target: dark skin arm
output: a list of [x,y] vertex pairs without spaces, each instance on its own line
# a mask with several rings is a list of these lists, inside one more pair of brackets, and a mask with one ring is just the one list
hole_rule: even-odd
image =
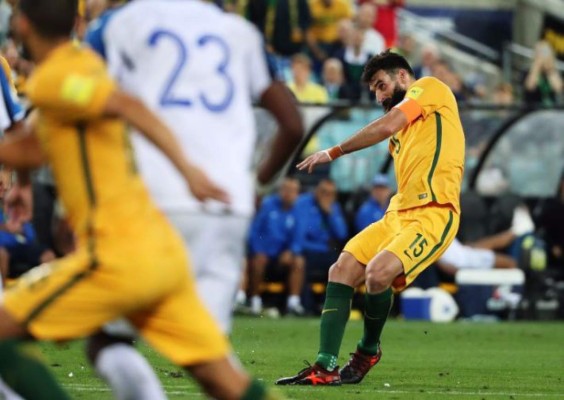
[[260,184],[268,184],[284,166],[301,141],[304,130],[301,117],[294,99],[286,86],[279,82],[273,82],[269,88],[264,92],[261,98],[261,105],[270,112],[277,122],[278,126],[278,131],[271,144],[269,153],[263,159],[258,169],[257,178]]
[[[10,168],[25,170],[36,168],[40,166],[46,161],[38,139],[31,128],[30,124],[19,123],[10,128],[9,133],[0,143],[0,163]],[[29,120],[36,118],[32,115]],[[21,176],[24,178],[27,176]]]

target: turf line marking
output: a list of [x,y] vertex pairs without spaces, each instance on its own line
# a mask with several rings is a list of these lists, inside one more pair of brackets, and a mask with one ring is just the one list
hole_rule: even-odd
[[[366,389],[364,390],[355,388],[354,392],[370,393],[374,392],[384,394],[419,394],[423,395],[425,394],[451,396],[451,395],[458,396],[472,396],[476,395],[485,396],[508,396],[531,397],[547,397],[564,398],[564,393],[529,393],[507,392],[470,391],[429,391],[427,390],[423,391],[415,390],[411,391],[407,390],[402,390]],[[311,392],[315,390],[314,388],[302,388],[294,386],[286,386],[289,388],[303,392]],[[335,390],[339,390],[338,388],[334,388]],[[343,388],[347,386],[340,386]]]
[[[474,396],[478,395],[485,396],[498,396],[533,397],[547,397],[564,398],[564,393],[529,393],[507,392],[473,391],[426,391],[412,390],[414,391],[404,390],[364,389],[359,388],[355,388],[355,392],[371,393],[373,392],[383,394],[424,394],[448,396]],[[191,386],[176,385],[174,386],[164,386],[165,392],[170,395],[186,395],[192,397],[198,397],[202,395],[198,390],[194,391],[195,387]],[[101,385],[76,384],[71,383],[63,385],[67,388],[78,391],[105,392],[109,392],[110,389]],[[295,386],[287,386],[294,391],[307,392],[312,392],[316,390],[315,388],[310,388]],[[332,388],[334,390],[338,392],[339,388]],[[345,388],[348,386],[343,386],[340,388]]]

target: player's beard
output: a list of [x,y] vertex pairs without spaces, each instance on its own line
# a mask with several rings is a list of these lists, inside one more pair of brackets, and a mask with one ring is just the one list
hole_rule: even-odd
[[393,92],[391,97],[388,98],[382,102],[382,105],[385,111],[385,112],[389,112],[393,107],[401,102],[404,98],[406,94],[406,90],[401,89],[400,87],[396,86],[396,87]]

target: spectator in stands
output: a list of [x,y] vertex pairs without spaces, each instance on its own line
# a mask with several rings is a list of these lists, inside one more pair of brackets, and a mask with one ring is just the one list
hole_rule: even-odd
[[251,312],[256,315],[262,313],[261,285],[264,280],[266,268],[284,269],[287,275],[287,291],[288,295],[286,309],[289,314],[301,315],[305,312],[301,303],[300,296],[304,280],[304,271],[303,258],[298,256],[301,251],[301,247],[296,234],[296,217],[294,207],[300,191],[300,182],[294,178],[285,178],[282,183],[278,193],[264,198],[261,206],[252,223],[249,241],[251,256],[249,267],[249,289]]
[[26,79],[30,74],[33,67],[32,63],[20,56],[16,43],[13,39],[7,39],[1,49],[1,54],[3,55],[11,70],[11,74],[10,77],[17,92],[20,96],[24,95]]
[[322,72],[322,83],[328,93],[329,101],[350,99],[352,98],[350,88],[345,83],[343,67],[342,62],[336,58],[330,58],[324,61]]
[[[306,272],[306,278],[307,282],[327,280],[328,266],[335,262],[348,235],[348,229],[341,206],[336,200],[336,186],[334,182],[324,178],[317,185],[314,192],[302,194],[298,199],[295,206],[296,212],[298,236],[302,250]],[[309,285],[305,285],[302,299],[305,307],[311,311],[312,305],[309,290]]]
[[11,185],[11,172],[2,169],[0,181],[0,249],[4,250],[2,259],[5,263],[7,254],[8,264],[7,275],[2,276],[2,282],[7,277],[16,278],[37,265],[54,260],[55,256],[52,251],[37,243],[35,232],[31,223],[29,222],[20,225],[16,225],[8,222],[4,212],[4,198]]
[[340,46],[338,31],[338,25],[340,20],[353,18],[353,11],[349,0],[311,0],[309,4],[311,9],[312,19],[311,33],[312,39],[309,44],[310,51],[314,60],[314,69],[317,75],[321,72],[321,67],[326,59],[333,56]]
[[11,6],[4,0],[0,0],[0,45],[2,45],[4,41],[7,37],[9,32],[9,28],[10,24],[9,23],[12,12]]
[[372,223],[381,219],[384,215],[389,204],[390,197],[392,193],[389,180],[387,176],[383,174],[377,174],[373,179],[369,198],[361,205],[356,214],[355,219],[355,228],[357,232],[359,232]]
[[363,33],[362,48],[363,52],[371,55],[378,54],[386,49],[385,40],[381,34],[372,27],[377,17],[376,12],[376,7],[370,3],[363,3],[358,9],[356,17],[356,24],[358,28]]
[[376,15],[373,24],[374,29],[380,33],[384,37],[386,49],[396,46],[397,38],[397,9],[404,6],[405,0],[360,0],[359,4],[370,3],[376,6]]
[[267,49],[271,55],[281,79],[285,80],[289,74],[291,57],[306,50],[308,43],[312,41],[311,34],[311,29],[312,20],[310,8],[307,0],[281,0],[275,1],[265,0],[248,1],[246,16],[263,34],[266,42]]
[[414,74],[417,79],[427,76],[433,76],[432,67],[440,58],[440,52],[438,47],[435,43],[431,42],[424,45],[421,50],[421,62],[413,68]]
[[536,44],[534,57],[532,64],[525,78],[524,85],[524,102],[530,105],[554,105],[560,101],[563,90],[563,84],[561,76],[556,67],[554,52],[549,43],[545,41],[540,41]]
[[472,95],[471,91],[464,83],[461,78],[445,60],[440,59],[431,64],[431,75],[445,83],[452,91],[458,102],[470,100]]
[[465,245],[455,238],[454,240],[437,262],[440,269],[449,275],[454,276],[457,271],[463,269],[488,269],[499,268],[504,269],[517,267],[517,261],[514,257],[486,248],[480,248],[478,244],[473,244]]
[[511,84],[507,82],[502,82],[497,84],[494,89],[491,95],[491,100],[493,104],[506,106],[510,105],[515,104],[514,92]]
[[350,41],[350,34],[355,24],[352,19],[343,19],[338,22],[337,30],[339,43],[337,48],[334,54],[340,54]]
[[318,103],[323,104],[327,103],[329,98],[326,90],[323,86],[312,81],[312,62],[307,55],[301,53],[293,56],[291,61],[292,81],[288,83],[288,86],[299,102],[308,103]]
[[365,31],[354,25],[347,28],[346,46],[336,55],[343,63],[345,79],[350,89],[352,100],[355,101],[367,100],[372,97],[367,86],[363,84],[361,78],[366,62],[371,58],[372,54],[367,52],[363,47]]
[[374,28],[383,35],[386,43],[386,47],[390,48],[396,45],[398,33],[398,22],[397,11],[405,5],[405,0],[372,0],[377,6],[377,17],[375,21]]
[[404,33],[400,34],[395,47],[393,51],[405,57],[410,64],[416,65],[416,60],[418,55],[417,52],[418,45],[414,37],[411,33]]

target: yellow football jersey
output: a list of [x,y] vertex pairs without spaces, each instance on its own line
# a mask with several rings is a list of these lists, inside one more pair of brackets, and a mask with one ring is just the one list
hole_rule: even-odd
[[354,13],[350,3],[348,0],[336,0],[330,3],[320,0],[311,0],[309,4],[311,11],[313,22],[311,28],[312,35],[318,40],[325,43],[331,43],[336,41],[339,39],[338,24],[342,19],[351,19]]
[[115,90],[115,84],[106,71],[103,61],[92,51],[70,42],[57,47],[36,69],[27,84],[28,97],[39,113],[35,126],[36,133],[53,171],[60,197],[74,231],[80,239],[86,234],[103,232],[107,234],[110,227],[119,226],[119,220],[137,220],[143,216],[150,204],[148,193],[137,174],[126,126],[121,120],[102,116],[104,106],[111,93]]
[[78,5],[78,16],[81,17],[85,17],[86,13],[86,1],[84,0],[79,0]]
[[443,83],[434,77],[425,77],[416,81],[408,88],[405,98],[413,100],[421,107],[421,115],[410,123],[402,130],[391,137],[389,141],[389,150],[394,159],[398,192],[391,200],[388,210],[403,210],[421,206],[432,202],[440,204],[449,204],[460,213],[459,199],[464,167],[465,139],[456,101],[452,91]]

